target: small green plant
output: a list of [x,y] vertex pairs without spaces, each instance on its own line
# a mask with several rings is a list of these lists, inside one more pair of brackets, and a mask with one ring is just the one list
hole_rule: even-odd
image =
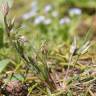
[[[22,82],[26,82],[26,77],[30,70],[34,75],[35,75],[42,81],[44,81],[44,84],[51,90],[55,90],[56,88],[54,81],[51,76],[49,70],[46,60],[47,60],[48,51],[46,43],[42,44],[41,48],[39,49],[42,51],[36,52],[34,49],[34,54],[35,52],[36,57],[34,58],[30,56],[28,56],[25,50],[24,45],[27,41],[26,37],[24,36],[19,36],[15,34],[11,34],[11,30],[13,29],[14,25],[14,19],[10,22],[12,23],[8,23],[7,16],[9,11],[9,7],[7,2],[3,4],[2,8],[2,12],[4,16],[4,21],[5,29],[7,37],[8,41],[9,39],[9,43],[10,49],[12,46],[13,50],[15,49],[22,61],[25,62],[25,68],[26,66],[25,72],[26,70],[26,75],[24,77],[24,81]],[[14,75],[14,74],[15,73],[11,74],[11,76],[10,81]]]
[[[4,27],[0,26],[0,79],[0,95],[11,96],[80,96],[94,96],[96,84],[95,64],[93,64],[94,59],[89,56],[90,53],[87,53],[89,48],[93,47],[92,41],[87,39],[90,34],[87,34],[86,38],[85,39],[82,44],[79,44],[82,40],[79,42],[75,37],[72,43],[71,41],[72,37],[71,31],[74,31],[75,28],[71,18],[77,18],[76,14],[80,15],[82,10],[73,8],[71,11],[74,9],[79,11],[79,13],[78,12],[74,15],[72,15],[73,13],[69,16],[64,18],[58,17],[58,16],[57,12],[53,17],[50,16],[52,13],[51,5],[49,5],[45,6],[45,8],[44,12],[51,17],[48,19],[47,17],[47,19],[43,16],[38,16],[33,18],[34,24],[35,22],[34,27],[35,25],[37,31],[39,30],[38,34],[36,34],[42,36],[37,40],[38,41],[32,40],[36,42],[40,41],[42,37],[44,41],[42,43],[38,44],[39,48],[35,47],[35,43],[30,44],[31,40],[27,38],[27,33],[26,35],[22,35],[23,32],[20,34],[17,29],[20,29],[15,26],[15,19],[9,19],[8,14],[10,9],[8,3],[4,2],[1,7],[1,11],[3,15]],[[67,1],[73,3],[76,1],[72,0]],[[21,31],[23,31],[27,29],[28,28],[24,27],[24,30],[22,28]],[[32,30],[29,23],[28,27]],[[52,18],[54,17],[53,22],[50,18]],[[26,19],[24,23],[28,23],[26,21]],[[72,44],[70,48],[70,46],[71,42]],[[62,0],[59,1],[63,2]],[[60,44],[63,43],[64,41],[64,44]],[[28,35],[30,35],[29,32]]]

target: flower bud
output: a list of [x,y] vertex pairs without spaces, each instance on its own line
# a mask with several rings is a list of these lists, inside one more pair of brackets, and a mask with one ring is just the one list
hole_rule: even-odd
[[6,15],[7,17],[7,15],[9,11],[9,7],[8,2],[6,2],[1,5],[1,10],[5,18]]

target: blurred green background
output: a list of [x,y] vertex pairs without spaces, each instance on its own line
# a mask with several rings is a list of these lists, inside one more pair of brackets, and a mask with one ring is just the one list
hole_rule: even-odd
[[[34,38],[36,42],[40,41],[40,39],[48,39],[48,41],[55,42],[59,43],[63,41],[70,41],[75,35],[79,37],[78,38],[84,37],[87,32],[91,27],[93,24],[93,27],[90,33],[96,33],[95,24],[96,17],[95,16],[96,6],[96,1],[94,0],[78,0],[80,1],[74,0],[46,0],[48,1],[42,0],[26,0],[28,1],[20,0],[16,0],[18,1],[14,1],[13,6],[11,11],[11,15],[12,17],[15,16],[16,18],[17,26],[15,27],[21,27],[23,31],[23,28],[24,30],[24,32],[20,32],[29,35],[29,38]],[[20,28],[19,32],[21,30]],[[25,30],[24,28],[25,27]]]

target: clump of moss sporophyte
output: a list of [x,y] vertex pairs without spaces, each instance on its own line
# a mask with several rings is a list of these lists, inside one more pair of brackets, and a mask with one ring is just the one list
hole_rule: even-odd
[[0,92],[2,93],[0,94],[3,94],[7,96],[27,96],[28,92],[28,86],[25,84],[24,84],[17,80],[11,80],[13,81],[9,81],[6,85],[2,84]]

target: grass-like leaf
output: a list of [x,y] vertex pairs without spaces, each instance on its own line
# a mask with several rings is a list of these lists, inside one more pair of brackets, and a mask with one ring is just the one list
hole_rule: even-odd
[[0,63],[0,73],[6,68],[10,61],[9,59],[3,59],[5,60],[1,60]]

